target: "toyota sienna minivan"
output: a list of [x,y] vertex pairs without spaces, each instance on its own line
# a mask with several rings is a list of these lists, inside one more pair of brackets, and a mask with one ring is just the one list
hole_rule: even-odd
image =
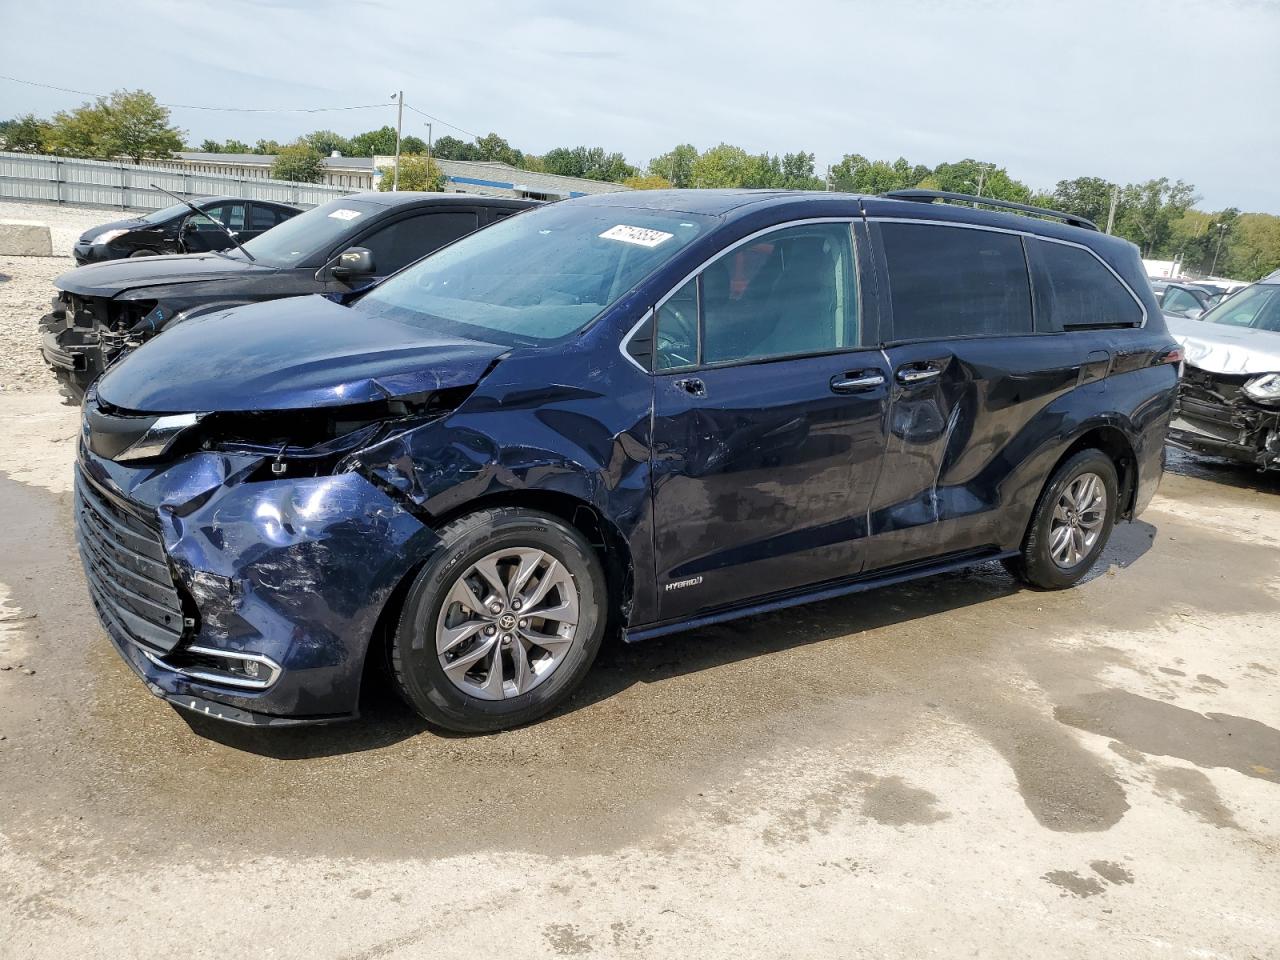
[[1032,588],[1073,586],[1096,562],[1116,521],[1134,519],[1154,495],[1181,360],[1132,245],[1069,215],[1013,205],[1015,214],[956,204],[962,196],[912,191],[882,197],[765,191],[666,191],[583,197],[533,210],[464,238],[365,291],[254,304],[196,318],[143,346],[111,369],[86,396],[76,481],[79,544],[92,597],[108,635],[151,691],[181,708],[249,725],[327,722],[355,716],[366,663],[386,662],[405,700],[433,725],[458,731],[490,731],[537,719],[564,701],[586,675],[608,629],[633,641],[995,560]]

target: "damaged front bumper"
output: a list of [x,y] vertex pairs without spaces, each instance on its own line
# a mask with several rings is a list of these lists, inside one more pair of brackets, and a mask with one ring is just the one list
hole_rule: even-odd
[[1260,469],[1280,469],[1280,408],[1270,408],[1249,399],[1241,389],[1251,376],[1212,373],[1189,365],[1184,369],[1179,388],[1177,404],[1168,437],[1170,442],[1185,449],[1224,457],[1253,465]]
[[120,653],[152,692],[179,707],[239,724],[270,726],[328,722],[355,716],[367,652],[380,615],[396,587],[439,543],[434,531],[357,473],[272,480],[257,479],[261,457],[203,451],[162,467],[133,466],[98,457],[82,442],[76,480],[77,535],[90,593],[104,628]]

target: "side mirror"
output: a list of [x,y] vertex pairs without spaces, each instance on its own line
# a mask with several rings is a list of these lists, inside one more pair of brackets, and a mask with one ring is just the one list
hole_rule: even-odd
[[188,215],[182,222],[180,229],[180,233],[187,234],[196,232],[195,215]]
[[375,265],[372,252],[366,248],[360,247],[350,247],[342,252],[330,271],[334,278],[343,281],[373,276],[375,272]]

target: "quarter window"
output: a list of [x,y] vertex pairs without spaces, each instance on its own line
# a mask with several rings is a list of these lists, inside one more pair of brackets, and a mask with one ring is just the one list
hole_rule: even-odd
[[1025,334],[1033,331],[1030,283],[1021,237],[988,230],[926,224],[884,223],[880,230],[887,262],[893,319],[893,340],[908,340]]
[[[1108,326],[1137,326],[1143,322],[1142,310],[1128,290],[1091,252],[1065,244],[1036,240],[1035,250],[1042,268],[1043,281],[1038,283],[1038,298],[1042,312],[1046,315],[1045,328],[1052,330],[1068,330],[1074,328]],[[1166,303],[1178,290],[1166,290]]]
[[860,346],[858,297],[850,226],[844,222],[787,227],[725,253],[672,295],[659,312],[657,322],[656,365],[659,370],[702,364],[726,363],[830,352]]

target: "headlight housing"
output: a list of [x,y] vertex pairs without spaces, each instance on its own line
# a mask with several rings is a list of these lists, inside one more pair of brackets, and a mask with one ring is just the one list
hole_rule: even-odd
[[109,230],[95,238],[90,242],[94,245],[105,245],[113,240],[130,232],[126,227]]
[[1244,384],[1242,390],[1250,399],[1263,404],[1280,404],[1280,373],[1269,373],[1252,378]]

